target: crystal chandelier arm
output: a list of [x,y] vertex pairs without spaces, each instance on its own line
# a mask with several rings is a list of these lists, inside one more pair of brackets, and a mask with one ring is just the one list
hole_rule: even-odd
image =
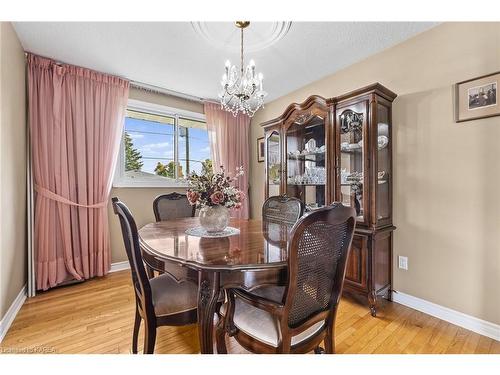
[[228,84],[226,84],[224,90],[225,88],[225,91],[228,95],[232,96],[238,93],[238,89],[237,85],[232,86],[232,91],[231,88]]

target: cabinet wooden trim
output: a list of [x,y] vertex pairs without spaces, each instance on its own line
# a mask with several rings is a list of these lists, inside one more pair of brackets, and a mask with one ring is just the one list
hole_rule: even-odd
[[281,124],[287,121],[292,114],[299,112],[306,112],[314,106],[321,110],[325,112],[329,112],[329,106],[324,98],[320,96],[316,95],[312,95],[303,102],[299,104],[297,103],[293,103],[288,106],[281,116],[271,120],[261,123],[261,126],[265,128]]
[[328,106],[329,105],[334,102],[339,102],[347,100],[354,97],[357,97],[364,94],[375,93],[388,100],[392,102],[397,96],[397,94],[393,92],[379,83],[373,83],[375,84],[368,85],[363,87],[338,96],[333,98],[327,99]]

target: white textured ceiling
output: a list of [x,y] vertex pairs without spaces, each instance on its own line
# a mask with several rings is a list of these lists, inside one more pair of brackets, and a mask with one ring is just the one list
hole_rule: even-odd
[[[239,32],[232,23],[148,22],[102,22],[18,22],[13,24],[25,50],[61,61],[124,77],[136,81],[204,98],[216,98],[220,87],[219,83],[227,58],[236,63],[239,59]],[[245,38],[248,42],[249,52],[244,55],[247,62],[250,58],[255,60],[257,67],[264,75],[264,88],[268,93],[267,102],[277,98],[411,37],[436,25],[429,22],[303,22],[282,23],[263,22],[251,24],[245,32]]]

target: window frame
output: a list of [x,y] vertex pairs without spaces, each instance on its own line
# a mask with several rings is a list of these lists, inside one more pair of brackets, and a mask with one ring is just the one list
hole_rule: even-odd
[[[131,187],[144,188],[155,188],[159,187],[172,188],[187,188],[188,184],[185,180],[173,179],[165,178],[165,182],[146,178],[133,178],[125,176],[125,149],[124,145],[125,123],[124,123],[120,141],[119,156],[118,156],[113,179],[113,188],[127,188]],[[206,122],[206,117],[203,113],[199,113],[147,102],[133,99],[129,99],[127,105],[128,110],[143,112],[164,116],[174,117],[174,161],[178,163],[178,148],[179,118],[183,118],[188,120],[201,121]],[[177,167],[174,172],[177,174]]]

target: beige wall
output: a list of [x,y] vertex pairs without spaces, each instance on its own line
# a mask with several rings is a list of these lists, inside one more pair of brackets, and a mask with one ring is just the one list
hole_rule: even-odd
[[[500,201],[497,197],[500,184],[500,116],[458,124],[453,121],[453,106],[452,85],[460,81],[500,70],[500,23],[446,23],[438,26],[407,41],[269,103],[252,119],[251,142],[252,217],[259,216],[264,192],[264,164],[256,161],[256,139],[263,134],[259,123],[277,116],[292,102],[300,102],[312,94],[331,97],[378,81],[399,95],[393,106],[394,141],[394,222],[397,227],[394,245],[394,289],[500,325]],[[398,270],[396,260],[398,255],[409,256],[409,271]]]
[[[152,208],[152,202],[157,195],[174,192],[184,193],[183,189],[151,188],[133,188],[113,188],[111,192],[111,197],[117,196],[127,205],[133,214],[139,228],[147,223],[154,221],[154,216]],[[194,112],[203,113],[203,104],[198,102],[190,101],[176,97],[152,93],[136,89],[131,89],[129,98]],[[111,203],[108,207],[111,242],[111,257],[113,263],[119,262],[127,260],[118,219],[113,213]]]
[[18,294],[26,283],[26,156],[26,111],[25,88],[25,62],[23,50],[11,24],[3,21],[0,26],[0,193],[0,318],[4,315]]

